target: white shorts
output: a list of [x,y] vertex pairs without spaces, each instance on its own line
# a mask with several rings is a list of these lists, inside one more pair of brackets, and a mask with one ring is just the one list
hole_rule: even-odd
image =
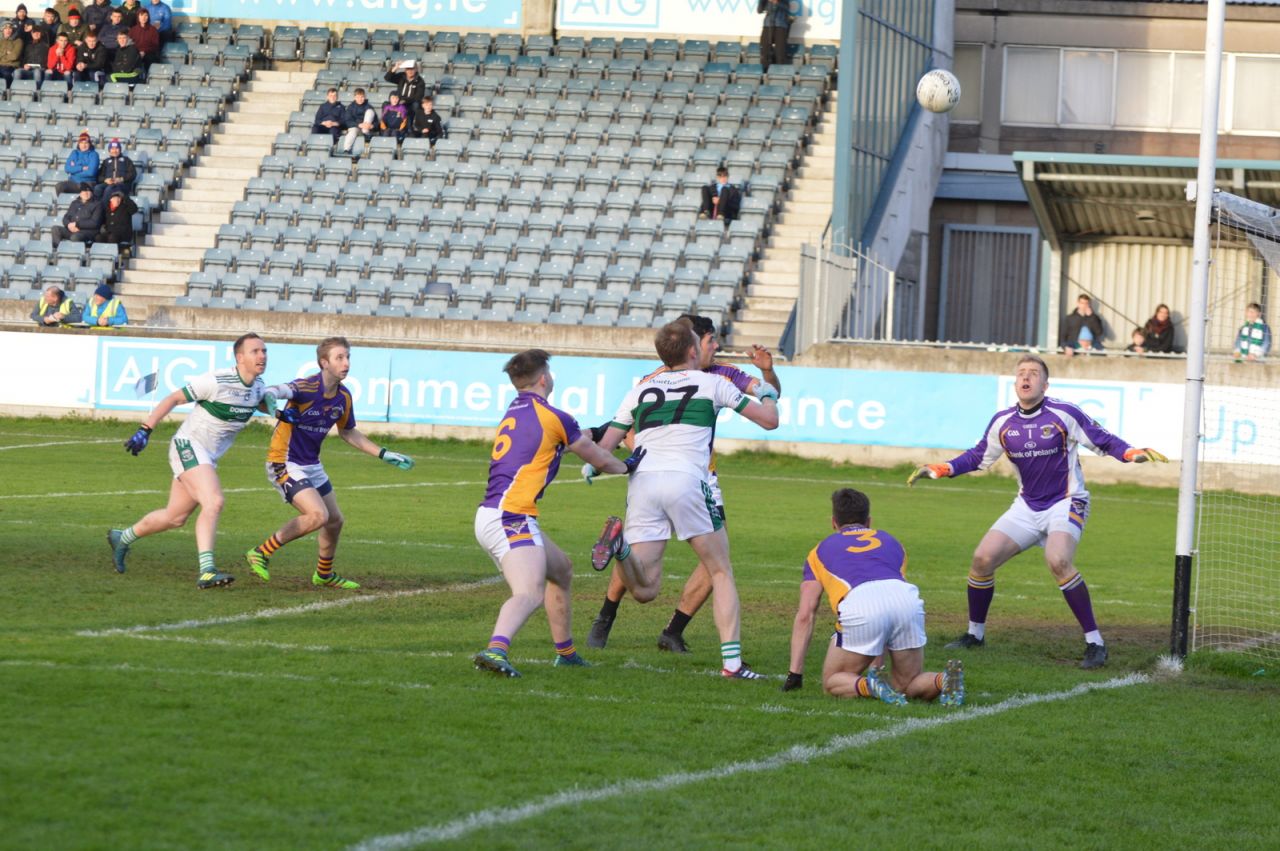
[[723,527],[723,521],[716,505],[710,485],[697,475],[671,472],[650,472],[638,471],[632,475],[628,487],[624,535],[629,544],[669,540],[673,533],[681,541],[711,533]]
[[725,520],[725,515],[723,495],[718,482],[718,476],[716,472],[711,471],[708,483],[711,492],[712,498],[722,524]]
[[204,446],[197,442],[186,438],[175,437],[170,441],[168,455],[169,462],[175,479],[179,478],[183,473],[200,465],[208,465],[216,469],[216,463]]
[[1000,532],[1012,539],[1023,551],[1035,545],[1043,547],[1049,533],[1063,531],[1079,541],[1089,513],[1089,500],[1087,496],[1065,498],[1041,511],[1033,511],[1020,496],[1016,498],[1009,509],[997,520],[992,529]]
[[523,547],[544,547],[543,539],[535,516],[505,512],[497,508],[481,506],[477,510],[474,523],[474,531],[477,541],[501,571],[503,558],[513,549]]
[[267,479],[277,491],[284,501],[291,504],[295,495],[300,491],[313,487],[322,498],[333,491],[333,487],[322,464],[300,465],[292,462],[278,463],[266,462],[265,467]]
[[837,646],[847,651],[873,657],[880,655],[885,650],[908,650],[925,646],[927,639],[925,630],[924,609],[917,587],[905,581],[889,579],[862,583],[854,588],[838,606],[840,630],[835,637]]

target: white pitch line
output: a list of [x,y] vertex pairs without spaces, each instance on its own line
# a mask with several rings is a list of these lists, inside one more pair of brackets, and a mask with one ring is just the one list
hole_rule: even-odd
[[291,607],[270,608],[241,614],[150,625],[145,624],[100,630],[80,630],[74,634],[80,637],[105,637],[140,633],[192,629],[288,616],[390,599],[406,598],[431,594],[461,592],[488,586],[502,581],[502,576],[494,576],[482,580],[439,587],[354,596],[322,601]]
[[392,687],[417,690],[432,689],[430,683],[392,682],[376,680],[348,680],[335,677],[326,677],[277,672],[253,672],[226,670],[188,669],[134,665],[130,663],[120,663],[112,665],[80,665],[40,660],[0,660],[0,666],[85,670],[90,671],[180,675],[202,677],[212,677],[269,681],[273,680],[381,688]]
[[69,441],[57,441],[14,445],[0,446],[0,451],[41,448],[57,446],[72,445],[104,444],[122,442],[112,439],[79,440]]
[[1148,682],[1150,677],[1142,674],[1131,675],[1101,682],[1084,683],[1065,691],[1018,696],[987,706],[972,707],[923,718],[911,718],[887,727],[834,737],[823,745],[798,745],[759,759],[736,762],[696,772],[677,772],[645,780],[629,780],[589,789],[574,788],[532,800],[524,804],[476,811],[454,821],[371,838],[352,846],[353,851],[389,851],[460,838],[479,830],[520,822],[554,810],[623,797],[629,798],[650,792],[659,792],[700,782],[721,780],[743,774],[767,772],[793,765],[802,765],[846,751],[860,749],[881,742],[959,722],[989,717],[1030,705],[1071,699],[1096,690],[1121,688]]

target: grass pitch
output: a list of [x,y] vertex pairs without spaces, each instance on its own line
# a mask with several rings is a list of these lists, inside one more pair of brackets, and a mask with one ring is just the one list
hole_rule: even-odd
[[263,479],[266,429],[251,427],[221,463],[227,501],[219,535],[218,563],[238,577],[232,588],[196,591],[192,526],[135,544],[127,575],[115,574],[103,533],[163,503],[169,486],[164,427],[139,459],[120,450],[133,426],[100,422],[0,420],[0,561],[8,591],[0,608],[0,688],[9,729],[0,771],[0,846],[16,848],[671,847],[833,847],[858,839],[888,846],[1275,847],[1280,751],[1275,733],[1276,673],[1244,674],[1216,657],[1195,658],[1180,678],[1152,675],[1168,636],[1175,493],[1138,485],[1098,487],[1079,560],[1112,655],[1107,669],[1080,672],[1080,632],[1037,553],[1028,553],[1001,569],[985,649],[966,653],[970,705],[963,710],[828,699],[819,684],[824,624],[814,638],[803,691],[781,694],[802,558],[828,530],[829,491],[851,483],[872,495],[874,521],[903,540],[928,610],[930,668],[946,660],[941,645],[965,629],[965,575],[973,545],[1014,496],[1011,480],[977,476],[904,488],[905,470],[878,471],[765,455],[726,456],[720,464],[743,611],[744,656],[768,682],[722,681],[711,612],[699,613],[686,633],[694,654],[674,658],[654,646],[694,560],[684,544],[670,547],[664,595],[647,607],[624,602],[607,650],[585,649],[585,635],[605,590],[605,576],[589,570],[587,554],[605,514],[623,510],[623,481],[581,485],[570,462],[543,502],[543,529],[576,558],[575,636],[594,668],[556,670],[544,616],[537,614],[513,642],[512,659],[525,677],[506,681],[472,670],[470,656],[485,644],[506,589],[471,536],[474,507],[483,494],[488,447],[470,443],[389,440],[419,463],[403,473],[331,441],[324,458],[348,521],[336,568],[365,586],[355,594],[311,587],[315,540],[293,542],[272,559],[269,585],[245,570],[240,556],[292,515]]

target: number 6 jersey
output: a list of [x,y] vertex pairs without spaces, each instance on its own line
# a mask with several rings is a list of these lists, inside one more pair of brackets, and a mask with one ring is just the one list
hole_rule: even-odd
[[716,375],[701,371],[682,370],[657,373],[643,380],[630,391],[613,418],[612,425],[623,430],[635,429],[635,447],[647,450],[642,467],[643,472],[685,472],[707,478],[717,415],[722,408],[730,408],[739,413],[750,403],[750,399],[731,383]]

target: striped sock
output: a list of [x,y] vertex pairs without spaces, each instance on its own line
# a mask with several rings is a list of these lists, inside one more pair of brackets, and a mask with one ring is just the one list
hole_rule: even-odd
[[1065,599],[1080,625],[1084,633],[1097,635],[1097,639],[1094,643],[1102,643],[1092,609],[1089,591],[1082,576],[1077,572],[1073,576],[1058,584]]
[[571,657],[577,653],[572,637],[564,642],[555,642],[555,648],[558,655],[564,657]]
[[317,564],[317,574],[323,579],[331,578],[333,574],[333,558],[329,558],[319,557]]
[[730,642],[725,642],[720,645],[724,670],[733,673],[741,669],[742,665],[741,654],[741,641],[732,641]]
[[[995,576],[984,577],[977,577],[970,571],[967,592],[970,627],[969,632],[979,639],[984,638],[984,631],[985,623],[994,596]],[[977,630],[973,629],[974,624],[979,625]]]
[[631,553],[631,549],[630,545],[620,538],[618,546],[615,553],[616,557],[619,561],[623,561],[630,557]]
[[135,542],[139,538],[132,526],[131,526],[123,530],[120,541],[122,545],[128,546]]
[[869,698],[873,696],[870,690],[868,679],[864,676],[859,676],[856,681],[855,688],[859,697]]
[[213,551],[204,551],[198,553],[198,559],[199,571],[203,573],[216,571],[214,555]]
[[505,657],[509,653],[510,639],[506,636],[495,634],[491,638],[486,649],[489,651],[495,652]]
[[940,672],[935,675],[935,685],[939,692],[943,690],[945,682],[945,674]]
[[256,548],[259,553],[268,558],[273,554],[284,545],[275,534],[274,534]]

